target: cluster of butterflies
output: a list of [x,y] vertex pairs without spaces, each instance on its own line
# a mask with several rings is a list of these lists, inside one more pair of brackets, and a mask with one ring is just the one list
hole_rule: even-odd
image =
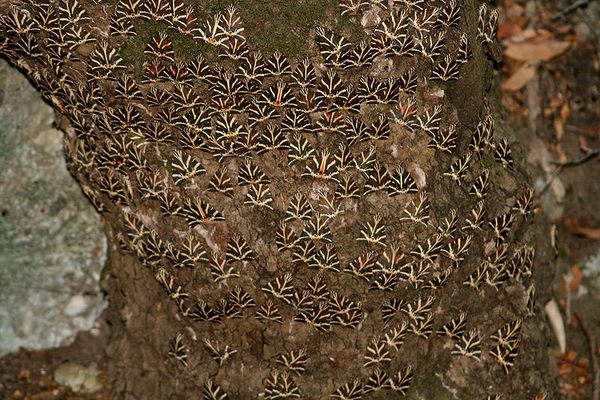
[[[533,191],[525,190],[509,211],[488,219],[484,204],[494,169],[479,166],[489,154],[509,172],[514,166],[507,140],[495,138],[492,114],[485,112],[468,143],[467,152],[450,164],[442,177],[466,190],[475,204],[462,221],[455,209],[442,218],[434,215],[427,193],[419,188],[412,172],[401,165],[390,167],[378,160],[378,146],[393,138],[393,127],[427,138],[427,146],[451,158],[459,149],[459,127],[442,122],[443,107],[419,108],[418,89],[425,81],[455,81],[472,56],[471,38],[460,31],[461,8],[456,0],[433,2],[422,0],[340,0],[342,15],[356,16],[376,8],[385,16],[366,39],[357,44],[321,25],[313,32],[319,54],[293,61],[278,51],[267,57],[248,46],[241,17],[233,6],[203,22],[197,20],[194,7],[177,0],[119,0],[110,18],[106,35],[95,36],[90,11],[76,0],[30,1],[24,7],[11,5],[0,19],[0,53],[28,71],[44,96],[69,118],[77,139],[66,147],[69,164],[92,184],[82,187],[100,212],[110,212],[102,195],[125,210],[157,200],[163,217],[185,221],[190,231],[180,242],[170,242],[132,213],[123,212],[123,232],[116,235],[123,249],[133,253],[155,272],[156,278],[184,316],[197,323],[221,323],[250,315],[265,323],[283,324],[288,319],[327,333],[338,327],[356,330],[368,317],[360,301],[329,289],[328,275],[342,273],[387,296],[377,313],[388,329],[372,339],[365,349],[363,367],[370,373],[364,382],[359,379],[342,384],[330,397],[336,399],[360,399],[363,394],[389,389],[405,394],[412,380],[413,366],[390,372],[387,367],[409,333],[428,340],[433,334],[436,295],[469,254],[470,247],[484,231],[495,241],[496,248],[462,283],[481,292],[486,286],[497,290],[512,278],[525,284],[532,273],[534,249],[525,245],[512,251],[506,243],[514,224],[532,216]],[[240,283],[241,266],[258,260],[241,233],[231,235],[225,251],[208,253],[194,228],[227,220],[227,214],[195,191],[210,171],[204,186],[219,202],[240,200],[247,207],[285,214],[278,224],[275,245],[282,256],[290,257],[293,266],[316,271],[306,283],[300,285],[289,270],[276,275],[255,293]],[[346,204],[371,196],[395,201],[397,196],[410,198],[398,221],[433,233],[407,253],[387,237],[386,216],[377,213],[362,222],[354,239],[368,250],[343,266],[336,248],[334,220],[348,211]],[[285,162],[296,182],[320,182],[332,190],[318,190],[316,202],[300,191],[289,200],[286,210],[277,210],[271,191],[273,183],[260,166],[263,154],[274,154]],[[295,377],[303,373],[311,355],[301,349],[278,355],[278,365],[265,380],[264,399],[300,398]],[[142,77],[136,77],[125,64],[115,44],[137,35],[135,21],[151,20],[167,26],[147,42]],[[436,335],[454,340],[451,354],[480,360],[482,335],[476,328],[466,330],[466,317],[463,313],[438,329]],[[204,266],[216,286],[232,288],[215,302],[194,297],[177,278],[177,268]],[[521,320],[515,320],[491,335],[494,345],[489,354],[508,374],[518,351]],[[179,33],[218,49],[219,64],[198,55],[184,62],[175,56],[171,35]],[[368,73],[377,60],[409,58],[428,66],[429,76],[421,76],[414,66],[382,79]],[[477,37],[482,45],[494,42],[498,14],[481,5]],[[242,350],[207,337],[203,342],[206,351],[221,367]],[[168,355],[185,367],[191,360],[184,334],[178,333],[169,344]],[[205,399],[225,399],[228,395],[211,379],[203,386]],[[393,296],[401,284],[421,293],[411,301]],[[536,287],[529,285],[524,304],[532,315]],[[439,258],[446,260],[442,271],[435,265]],[[152,162],[157,153],[164,159]]]

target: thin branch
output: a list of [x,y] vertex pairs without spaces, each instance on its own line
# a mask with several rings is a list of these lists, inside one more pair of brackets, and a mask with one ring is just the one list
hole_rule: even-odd
[[571,13],[575,11],[580,8],[586,7],[591,1],[592,0],[578,0],[569,6],[563,9],[557,13],[552,17],[552,21],[555,21],[561,18],[567,14]]
[[584,155],[578,158],[572,160],[568,160],[563,162],[554,162],[555,165],[557,165],[548,178],[538,193],[536,197],[541,197],[549,187],[555,178],[561,173],[564,168],[569,167],[577,166],[582,164],[600,155],[600,149],[588,149],[584,151]]
[[561,167],[567,167],[576,166],[584,163],[599,155],[600,155],[600,149],[588,149],[584,151],[584,155],[576,159],[563,162],[555,162],[553,163]]
[[583,320],[579,314],[575,311],[574,315],[577,319],[583,331],[588,343],[590,355],[591,367],[592,371],[593,383],[592,389],[593,389],[591,400],[600,400],[600,368],[597,355],[595,338],[589,329],[587,325]]

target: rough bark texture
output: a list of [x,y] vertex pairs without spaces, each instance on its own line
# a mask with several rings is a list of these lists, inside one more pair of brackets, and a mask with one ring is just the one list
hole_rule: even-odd
[[[174,75],[150,83],[147,65],[126,57],[141,51],[140,40],[182,10],[168,4],[162,12],[156,0],[138,11],[152,22],[136,23],[137,38],[124,38],[108,28],[113,5],[80,4],[93,21],[76,21],[81,8],[70,14],[61,4],[53,5],[65,31],[79,25],[99,38],[97,42],[80,44],[71,49],[81,60],[53,61],[56,69],[47,67],[48,32],[19,32],[9,15],[34,15],[49,11],[21,4],[5,11],[6,36],[0,50],[34,80],[48,100],[67,117],[65,143],[71,170],[105,218],[111,249],[104,284],[110,300],[113,333],[108,350],[115,399],[210,399],[295,398],[413,398],[418,399],[555,398],[538,304],[544,297],[544,263],[549,261],[547,246],[535,243],[531,194],[518,161],[513,163],[508,143],[514,141],[499,117],[492,76],[494,13],[473,1],[407,2],[371,1],[350,17],[341,18],[335,1],[300,25],[291,20],[278,23],[296,36],[317,20],[327,28],[321,33],[309,29],[305,53],[319,83],[308,89],[323,100],[310,112],[301,104],[301,92],[287,73],[262,75],[255,86],[240,74],[240,88],[226,89],[227,74],[215,69],[203,72],[178,89]],[[189,62],[192,51],[205,52],[212,68],[219,64],[232,73],[242,64],[222,46],[197,45],[183,26],[173,22],[169,32],[174,45],[189,52],[175,55]],[[346,68],[351,57],[344,47],[338,60],[331,53],[343,33],[351,38],[362,23],[377,57],[362,66]],[[261,26],[251,15],[252,1],[230,15],[241,18],[251,51],[270,46],[252,42]],[[303,137],[314,150],[305,161],[290,162],[296,137]],[[252,99],[273,114],[268,123],[251,124]],[[186,124],[185,119],[205,105],[213,120]],[[121,88],[126,74],[137,81],[145,99]],[[171,100],[151,104],[151,86],[176,95]],[[226,25],[227,10],[219,20],[232,46],[236,25]],[[211,2],[195,9],[207,17],[224,4]],[[278,18],[279,2],[263,1],[260,5],[274,14],[266,19]],[[399,25],[396,42],[385,41],[385,26]],[[226,185],[211,185],[222,171],[231,179],[230,196]],[[194,107],[183,93],[191,88],[203,101]],[[346,176],[357,186],[357,197],[342,189]],[[133,21],[134,10],[113,20],[113,26]],[[301,57],[288,48],[291,65],[298,71]],[[282,243],[281,228],[297,240],[293,246]],[[288,122],[294,111],[306,118],[307,124]],[[350,83],[358,91],[355,103],[344,92]],[[311,207],[292,207],[299,192]],[[133,68],[120,68],[115,47]],[[152,50],[169,65],[169,50]],[[223,129],[229,115],[235,115],[235,128]],[[231,112],[223,114],[214,100],[222,100]],[[276,82],[288,82],[281,95]],[[194,170],[192,163],[199,162],[206,171]],[[293,216],[306,210],[308,219]],[[147,64],[156,56],[144,56]]]

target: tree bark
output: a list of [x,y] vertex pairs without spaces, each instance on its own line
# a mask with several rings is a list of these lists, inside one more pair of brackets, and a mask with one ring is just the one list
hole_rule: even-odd
[[[63,4],[3,6],[5,31],[0,52],[32,79],[65,119],[65,147],[71,171],[104,217],[110,245],[108,270],[102,283],[110,300],[111,341],[107,351],[114,399],[213,399],[294,398],[412,398],[416,399],[557,398],[540,308],[548,294],[550,253],[542,235],[543,221],[537,221],[517,141],[503,121],[492,68],[498,60],[493,11],[470,0],[426,4],[418,1],[372,1],[353,14],[329,1],[325,7],[308,2],[280,9],[277,1],[243,2],[238,11],[219,14],[220,33],[211,38],[226,44],[214,46],[195,29],[203,24],[183,25],[171,18],[184,10],[152,0],[140,9],[83,2],[70,11]],[[272,47],[261,23],[278,30],[273,42],[306,30],[308,36],[285,50],[295,73],[266,73],[255,81],[219,70],[242,73],[234,48],[237,39],[253,52]],[[189,82],[173,73],[153,80],[149,66],[154,58],[175,71],[169,41],[189,68],[194,55],[204,54],[211,69],[200,72]],[[309,56],[306,68],[315,70],[316,89],[306,84],[323,102],[308,113],[301,105],[301,90],[295,82],[304,54]],[[68,34],[76,26],[96,37],[95,43],[80,43],[69,49],[78,60],[56,50],[56,42],[74,40],[71,36],[56,38],[57,24]],[[377,56],[361,66],[348,67],[356,44],[345,46],[358,30]],[[211,19],[220,2],[208,2],[194,11]],[[133,22],[138,36],[129,38],[114,32]],[[192,110],[211,114],[208,121],[191,120]],[[358,196],[344,189],[345,176],[356,185]],[[356,89],[359,106],[351,102],[347,84]],[[314,150],[296,152],[300,137]],[[262,106],[268,122],[253,123]],[[167,102],[151,92],[152,87],[171,96]],[[53,9],[59,22],[43,25]],[[240,86],[227,87],[229,76],[236,76]],[[268,68],[274,69],[276,59],[265,53]],[[144,63],[130,57],[145,50]],[[126,86],[135,81],[143,96]],[[231,22],[239,16],[246,30]],[[166,42],[157,34],[168,27]],[[202,102],[192,106],[193,92]],[[291,116],[306,116],[307,125]],[[325,30],[313,29],[316,19]],[[268,18],[254,12],[273,12]],[[281,229],[291,237],[282,239]]]

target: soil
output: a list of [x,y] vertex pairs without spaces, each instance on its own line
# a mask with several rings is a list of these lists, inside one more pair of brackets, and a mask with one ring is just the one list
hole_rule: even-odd
[[[110,328],[102,315],[97,321],[93,331],[80,332],[70,346],[34,351],[24,349],[0,358],[0,399],[5,400],[106,400],[110,399],[109,393],[110,389],[107,377],[107,364],[104,349],[110,332]],[[84,366],[95,363],[100,371],[100,380],[104,388],[96,393],[75,393],[69,388],[59,384],[53,379],[55,370],[67,361]]]

